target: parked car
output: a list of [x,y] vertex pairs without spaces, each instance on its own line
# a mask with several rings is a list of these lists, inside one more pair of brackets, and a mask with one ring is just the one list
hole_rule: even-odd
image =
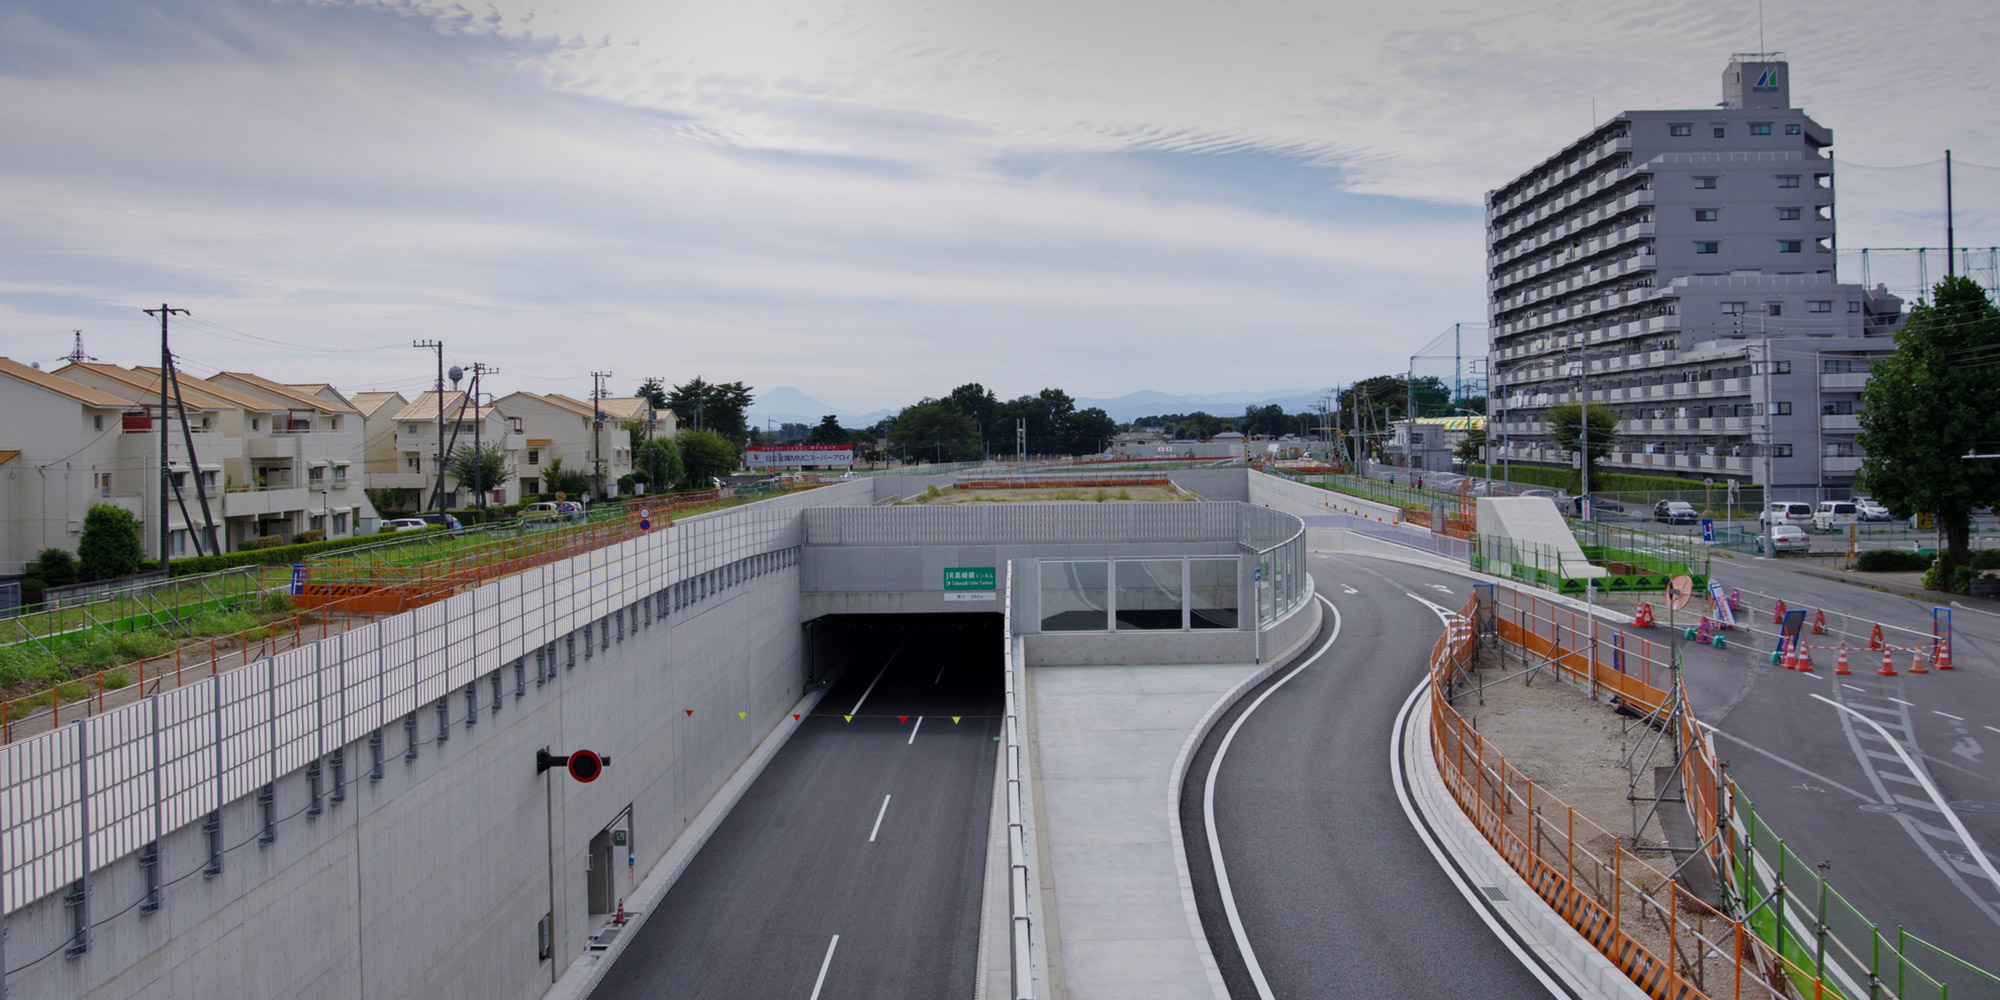
[[[1592,513],[1614,512],[1621,513],[1626,509],[1622,503],[1606,498],[1594,496],[1589,498]],[[1582,513],[1582,497],[1568,497],[1565,504],[1567,514],[1580,517]]]
[[1760,526],[1767,524],[1803,526],[1812,522],[1814,511],[1812,505],[1801,502],[1792,502],[1774,501],[1769,503],[1758,519]]
[[1860,520],[1874,522],[1885,522],[1893,519],[1889,510],[1877,501],[1864,497],[1857,497],[1853,501],[1857,509],[1857,514]]
[[390,519],[383,522],[379,531],[388,532],[413,529],[420,530],[428,526],[424,520],[414,517]]
[[429,513],[418,516],[417,520],[426,525],[441,526],[453,531],[461,530],[463,525],[454,515],[447,513]]
[[1813,528],[1821,532],[1830,532],[1854,523],[1860,518],[1857,505],[1850,501],[1838,501],[1830,500],[1820,502],[1813,515]]
[[[1810,551],[1810,537],[1802,527],[1789,524],[1779,524],[1769,528],[1772,555],[1788,552],[1805,553]],[[1757,537],[1757,552],[1762,555],[1765,550],[1765,536],[1761,533]]]
[[1699,513],[1689,502],[1678,500],[1664,500],[1655,505],[1653,513],[1655,519],[1670,524],[1684,523],[1691,524],[1699,521]]

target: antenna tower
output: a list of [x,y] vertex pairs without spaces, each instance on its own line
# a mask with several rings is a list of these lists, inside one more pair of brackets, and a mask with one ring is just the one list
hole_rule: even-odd
[[95,361],[99,359],[87,354],[84,349],[81,330],[73,330],[74,340],[72,351],[66,356],[66,360],[73,364],[81,364],[87,361]]

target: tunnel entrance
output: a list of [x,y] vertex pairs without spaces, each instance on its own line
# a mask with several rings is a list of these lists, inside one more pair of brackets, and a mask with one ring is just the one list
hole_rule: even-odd
[[[829,615],[805,622],[807,684],[823,688],[846,680],[854,673],[876,674],[880,669],[902,667],[893,671],[897,684],[925,680],[941,695],[951,692],[998,697],[1001,690],[1003,616],[997,613]],[[830,691],[815,714],[828,712],[839,702]],[[936,674],[918,679],[922,664],[930,664]]]

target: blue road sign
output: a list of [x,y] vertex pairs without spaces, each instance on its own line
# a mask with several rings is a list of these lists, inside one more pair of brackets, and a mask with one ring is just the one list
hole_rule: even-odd
[[1704,543],[1712,544],[1715,540],[1715,527],[1713,518],[1702,518],[1700,523]]

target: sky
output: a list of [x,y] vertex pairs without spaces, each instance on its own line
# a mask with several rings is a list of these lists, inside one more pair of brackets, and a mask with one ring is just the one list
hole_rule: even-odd
[[424,339],[444,341],[447,364],[496,366],[487,388],[588,395],[595,371],[620,395],[648,377],[788,385],[852,412],[900,406],[974,380],[1008,398],[1054,385],[1078,396],[1320,388],[1409,367],[1409,356],[1453,324],[1484,321],[1482,196],[1621,109],[1713,106],[1730,52],[1782,49],[1792,62],[1794,101],[1837,134],[1841,247],[1943,245],[1941,150],[1953,148],[1958,244],[2000,245],[2000,23],[1985,0],[1945,0],[1888,8],[1863,0],[1765,0],[1735,0],[1351,3],[1346,0],[1079,0],[660,3],[656,0],[182,0],[0,0],[0,355],[53,367],[81,329],[90,354],[116,364],[158,363],[158,324],[139,310],[172,303],[174,352],[189,374],[248,369],[280,380],[417,393],[436,376]]

